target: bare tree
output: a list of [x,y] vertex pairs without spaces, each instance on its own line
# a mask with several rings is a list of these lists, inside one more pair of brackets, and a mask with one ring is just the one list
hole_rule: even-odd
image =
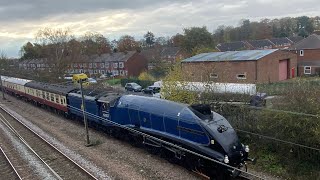
[[45,29],[40,29],[36,35],[36,40],[41,43],[43,47],[45,47],[47,58],[49,62],[47,63],[51,64],[51,66],[52,72],[56,73],[56,78],[63,75],[67,67],[67,54],[68,43],[72,38],[71,31],[68,29],[61,29],[43,28]]

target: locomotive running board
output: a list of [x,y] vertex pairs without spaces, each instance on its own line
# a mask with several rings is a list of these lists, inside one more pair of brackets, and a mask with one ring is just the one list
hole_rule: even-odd
[[143,137],[143,144],[158,148],[161,148],[162,147],[161,143],[159,143],[151,139],[147,138],[144,136]]

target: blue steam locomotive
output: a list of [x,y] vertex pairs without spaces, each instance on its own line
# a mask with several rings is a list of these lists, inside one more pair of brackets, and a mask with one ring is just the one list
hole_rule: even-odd
[[[212,111],[208,105],[188,105],[157,98],[132,95],[121,95],[111,92],[104,92],[98,93],[84,91],[85,112],[90,125],[105,129],[109,131],[115,132],[119,135],[129,136],[134,141],[140,141],[146,145],[156,149],[164,149],[176,159],[187,162],[190,166],[213,178],[221,177],[236,176],[241,172],[231,167],[242,168],[248,159],[249,147],[241,144],[235,131],[224,117]],[[82,98],[79,89],[68,86],[50,84],[10,77],[2,77],[3,90],[11,94],[45,106],[49,106],[59,113],[62,113],[73,118],[78,118],[83,116],[82,107]],[[148,137],[128,131],[128,129],[155,137],[164,141],[172,143],[180,147],[213,159],[221,163],[216,163],[169,145],[160,142]]]

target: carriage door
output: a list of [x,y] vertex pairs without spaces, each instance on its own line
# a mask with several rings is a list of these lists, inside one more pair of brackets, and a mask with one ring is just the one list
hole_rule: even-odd
[[135,105],[137,104],[133,104],[128,108],[129,114],[129,116],[131,124],[135,126],[136,127],[140,127],[141,124],[139,114],[139,106]]
[[110,110],[109,112],[110,108],[110,104],[107,102],[103,102],[102,105],[102,116],[105,118],[110,119]]

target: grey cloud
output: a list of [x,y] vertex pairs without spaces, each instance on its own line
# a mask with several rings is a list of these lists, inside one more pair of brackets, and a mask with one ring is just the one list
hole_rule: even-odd
[[188,2],[181,0],[165,0],[161,1],[157,0],[97,0],[27,0],[23,1],[17,0],[1,0],[0,5],[0,21],[18,20],[25,21],[23,20],[37,19],[41,19],[52,16],[67,14],[74,14],[96,12],[112,10],[132,10],[149,9],[156,8],[160,5],[165,5],[169,3],[182,2]]

